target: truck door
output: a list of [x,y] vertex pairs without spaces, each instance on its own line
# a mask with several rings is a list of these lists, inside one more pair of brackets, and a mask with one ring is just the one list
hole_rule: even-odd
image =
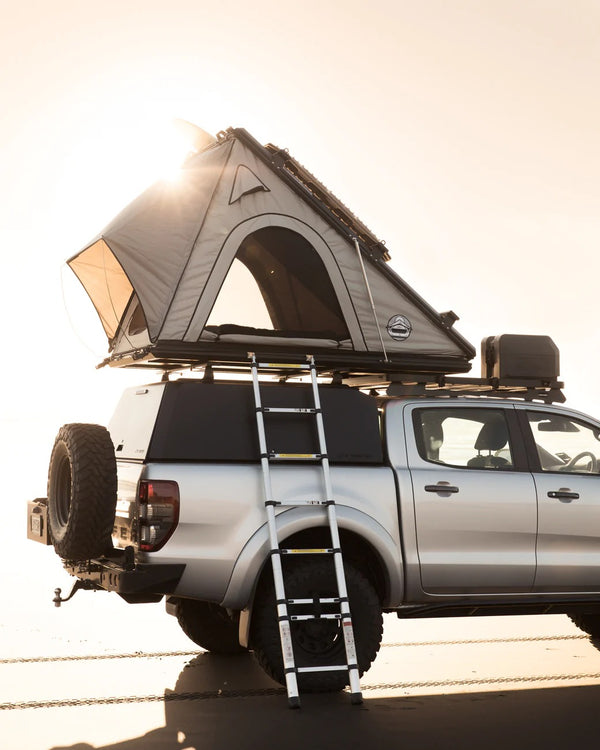
[[535,591],[577,592],[600,591],[600,425],[540,407],[518,408],[519,415],[525,415],[524,429],[531,442],[534,467],[533,474],[538,494],[539,517],[537,551],[538,564],[535,582]]
[[535,486],[527,465],[514,407],[467,405],[454,405],[413,407],[411,420],[406,422],[408,455],[413,488],[418,558],[423,591],[435,594],[476,594],[529,592],[533,587],[536,565],[536,537],[537,515]]

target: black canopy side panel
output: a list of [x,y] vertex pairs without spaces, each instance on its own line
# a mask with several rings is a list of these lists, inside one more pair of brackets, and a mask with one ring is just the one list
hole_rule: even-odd
[[[183,380],[167,383],[147,455],[147,461],[205,461],[258,462],[259,456],[255,407],[251,383],[210,383]],[[322,386],[320,390],[329,459],[333,464],[379,464],[383,461],[377,405],[373,399],[351,388]],[[278,453],[318,453],[318,446],[315,419],[305,414],[265,414],[267,449]],[[265,384],[261,388],[264,406],[313,407],[311,385]]]

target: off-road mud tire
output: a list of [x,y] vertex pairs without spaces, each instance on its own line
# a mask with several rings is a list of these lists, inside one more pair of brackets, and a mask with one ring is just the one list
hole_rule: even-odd
[[182,630],[191,640],[202,648],[213,653],[224,654],[239,654],[248,650],[239,644],[238,635],[238,625],[229,615],[225,609],[214,603],[187,599],[179,599],[176,605],[176,616]]
[[50,460],[48,480],[48,509],[50,534],[56,552],[61,558],[72,561],[86,560],[100,556],[112,548],[111,539],[114,522],[117,493],[117,475],[114,448],[108,431],[100,425],[73,423],[62,426],[55,440]]
[[[379,649],[383,630],[381,603],[374,587],[367,577],[353,565],[345,563],[345,571],[360,675],[369,668]],[[258,662],[268,675],[281,684],[285,685],[285,679],[274,591],[271,572],[265,571],[254,602],[251,630],[251,647]],[[291,622],[291,628],[296,667],[346,664],[345,645],[341,622],[337,620],[323,619]],[[332,560],[293,560],[294,565],[285,575],[286,597],[291,598],[333,597],[337,595]],[[349,683],[348,670],[298,674],[298,685],[301,692],[332,692],[341,690]],[[339,605],[322,605],[324,611],[339,612]]]
[[600,614],[573,613],[568,616],[577,627],[595,639],[600,639]]

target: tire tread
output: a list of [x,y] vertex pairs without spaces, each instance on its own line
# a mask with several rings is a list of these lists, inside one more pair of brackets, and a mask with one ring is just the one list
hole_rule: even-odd
[[[50,461],[48,484],[49,526],[55,550],[65,560],[86,560],[104,554],[111,543],[117,496],[117,475],[114,448],[108,430],[100,425],[79,423],[70,423],[61,427],[55,440]],[[71,501],[66,522],[61,521],[57,507],[57,473],[60,461],[66,456],[69,462],[71,473]]]
[[176,606],[176,616],[179,624],[185,634],[196,644],[210,652],[222,654],[237,654],[243,653],[248,650],[239,644],[238,635],[238,629],[236,623],[230,619],[225,610],[218,605],[202,601],[186,599],[179,599]]
[[[346,562],[345,567],[346,581],[349,595],[359,669],[361,675],[368,669],[379,651],[383,628],[381,605],[375,589],[368,578],[357,568]],[[257,661],[264,671],[273,679],[281,684],[285,684],[285,678],[272,579],[268,570],[259,587],[254,606],[252,624],[252,647]],[[331,567],[325,562],[299,562],[286,576],[286,593],[290,598],[304,596],[308,587],[332,574]],[[298,684],[302,692],[330,692],[342,690],[349,682],[348,671],[303,673],[298,675]],[[323,663],[346,663],[345,649],[341,648],[329,655]]]

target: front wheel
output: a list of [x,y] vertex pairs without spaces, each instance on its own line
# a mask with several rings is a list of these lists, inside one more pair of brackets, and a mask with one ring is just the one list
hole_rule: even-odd
[[[367,577],[351,564],[345,563],[345,571],[359,670],[360,674],[368,670],[379,649],[383,630],[381,603],[373,586]],[[345,642],[341,620],[319,618],[291,622],[291,631],[296,667],[304,667],[346,665]],[[285,679],[274,590],[271,573],[267,572],[258,590],[254,605],[251,632],[251,645],[258,662],[268,675],[284,686]],[[285,576],[286,598],[305,598],[315,599],[338,596],[332,561],[317,561],[295,560],[295,564]],[[348,670],[328,671],[298,674],[299,690],[306,692],[330,692],[342,690],[349,682]],[[339,611],[339,605],[322,605],[322,613]],[[298,614],[311,612],[310,606],[298,605]]]

